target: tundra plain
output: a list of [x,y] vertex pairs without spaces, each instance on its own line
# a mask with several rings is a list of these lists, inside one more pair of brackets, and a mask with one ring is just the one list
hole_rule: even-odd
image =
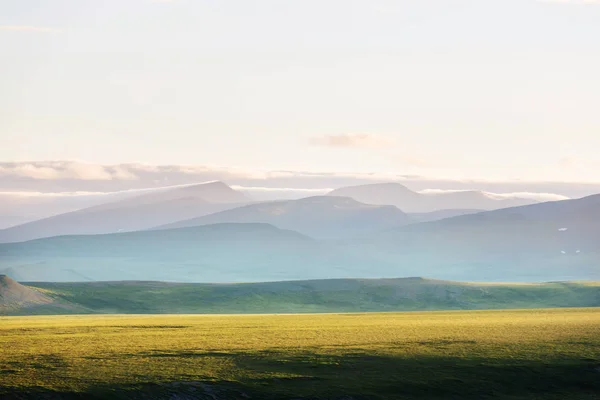
[[332,399],[340,400],[397,399],[597,399],[600,392],[600,308],[499,311],[458,311],[405,313],[250,315],[142,315],[0,317],[0,396],[4,399]]

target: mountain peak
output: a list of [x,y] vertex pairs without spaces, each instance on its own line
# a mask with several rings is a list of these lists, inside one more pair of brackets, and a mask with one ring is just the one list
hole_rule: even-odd
[[328,196],[332,196],[349,197],[361,203],[375,205],[394,205],[404,211],[404,207],[407,201],[410,203],[417,202],[421,195],[396,182],[389,182],[385,183],[377,183],[354,186],[339,188],[328,193]]
[[201,183],[181,187],[173,190],[174,193],[185,193],[187,194],[192,193],[205,200],[212,203],[239,203],[246,202],[250,200],[247,195],[237,191],[222,181],[215,181],[211,182]]

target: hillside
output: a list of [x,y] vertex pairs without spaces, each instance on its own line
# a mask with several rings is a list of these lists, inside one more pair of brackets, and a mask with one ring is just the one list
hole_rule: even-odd
[[161,226],[155,229],[168,229],[197,226],[220,223],[268,223],[280,228],[292,230],[317,238],[334,238],[360,236],[376,232],[381,230],[404,225],[412,221],[408,216],[394,206],[380,206],[364,204],[349,198],[338,197],[317,196],[294,200],[270,202],[248,205],[214,214]]
[[[444,281],[419,278],[369,280],[355,279],[276,282],[237,284],[204,284],[152,282],[28,283],[27,291],[42,290],[51,295],[55,301],[95,313],[192,313],[290,313],[313,312],[399,311],[469,309],[537,308],[552,307],[589,307],[600,306],[600,283],[582,283],[570,282],[535,284],[481,284]],[[12,311],[16,314],[33,314],[39,312],[34,308],[24,308]],[[68,308],[61,313],[73,313]]]
[[[448,273],[456,272],[456,276],[467,276],[475,280],[487,279],[495,280],[518,276],[523,280],[534,280],[545,275],[557,280],[594,279],[600,275],[600,247],[597,239],[600,235],[600,194],[580,199],[552,202],[467,215],[431,222],[396,228],[370,239],[362,251],[383,254],[405,263],[418,263],[427,271],[444,269]],[[452,279],[452,274],[444,277]]]
[[248,203],[250,200],[243,194],[238,192],[221,182],[210,183],[172,188],[154,191],[143,195],[86,208],[54,216],[5,229],[0,231],[0,242],[15,242],[62,235],[89,234],[97,234],[133,231],[145,229],[158,225],[209,214]]
[[[0,275],[0,315],[6,315],[16,313],[27,313],[31,312],[36,313],[46,313],[41,310],[47,310],[46,306],[58,302],[39,289],[23,285],[5,275]],[[68,313],[73,310],[70,309],[61,310]],[[60,309],[56,309],[56,313],[62,313]]]
[[398,183],[380,183],[340,188],[332,191],[327,195],[350,197],[362,203],[380,205],[393,205],[408,213],[424,213],[450,209],[471,210],[491,210],[537,203],[533,200],[517,198],[505,199],[498,198],[481,191],[464,191],[433,193],[421,193],[415,192]]

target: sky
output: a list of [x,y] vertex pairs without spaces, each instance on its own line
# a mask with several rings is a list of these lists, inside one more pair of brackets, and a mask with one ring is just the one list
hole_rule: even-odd
[[[418,176],[442,180],[455,180],[600,183],[600,155],[600,1],[482,0],[162,0],[0,0],[0,162],[0,181],[25,176],[35,179],[58,179],[39,162],[74,160],[95,178],[81,176],[81,180],[108,180],[93,166],[130,164],[157,166],[209,166],[247,171],[301,171],[305,173],[362,173],[380,176]],[[131,176],[110,170],[110,180],[129,181]]]

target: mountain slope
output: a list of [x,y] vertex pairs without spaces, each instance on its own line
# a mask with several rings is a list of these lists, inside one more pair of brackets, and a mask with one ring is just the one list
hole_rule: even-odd
[[155,229],[167,229],[205,225],[219,223],[268,223],[283,229],[290,229],[317,238],[328,238],[349,237],[371,233],[384,229],[404,225],[411,222],[410,218],[396,207],[390,206],[379,206],[363,204],[349,198],[322,196],[317,196],[297,200],[281,201],[253,204],[202,217],[182,221],[158,227]]
[[[372,280],[354,279],[274,282],[241,284],[191,284],[156,282],[37,283],[28,283],[29,291],[42,290],[51,294],[56,300],[75,305],[80,309],[95,313],[153,313],[276,313],[331,312],[399,311],[466,309],[531,308],[554,307],[589,307],[600,306],[600,283],[583,283],[569,282],[534,284],[479,284],[415,278],[379,279]],[[24,308],[11,310],[15,314],[36,314],[40,309]],[[71,309],[63,309],[62,313],[71,313]]]
[[0,231],[0,242],[16,242],[61,235],[110,233],[122,231],[132,231],[146,229],[158,225],[217,212],[250,202],[246,196],[232,189],[220,181],[211,183],[172,188],[165,190],[157,191],[135,197],[91,207],[31,222]]
[[[592,279],[600,274],[600,248],[598,240],[600,236],[600,194],[581,199],[552,202],[485,212],[396,228],[372,238],[362,251],[376,251],[404,263],[417,263],[427,270],[445,269],[447,274],[454,270],[458,276],[468,275],[471,279],[495,279],[517,276],[522,280],[538,279],[544,276],[551,276],[555,279],[568,280],[574,277]],[[451,280],[452,275],[444,275]]]
[[465,191],[434,193],[421,193],[415,192],[398,183],[383,183],[381,184],[371,184],[340,188],[332,191],[327,195],[350,197],[360,202],[379,205],[393,205],[408,213],[422,213],[452,209],[473,209],[490,210],[537,203],[533,200],[515,198],[511,199],[500,199],[479,191]]

